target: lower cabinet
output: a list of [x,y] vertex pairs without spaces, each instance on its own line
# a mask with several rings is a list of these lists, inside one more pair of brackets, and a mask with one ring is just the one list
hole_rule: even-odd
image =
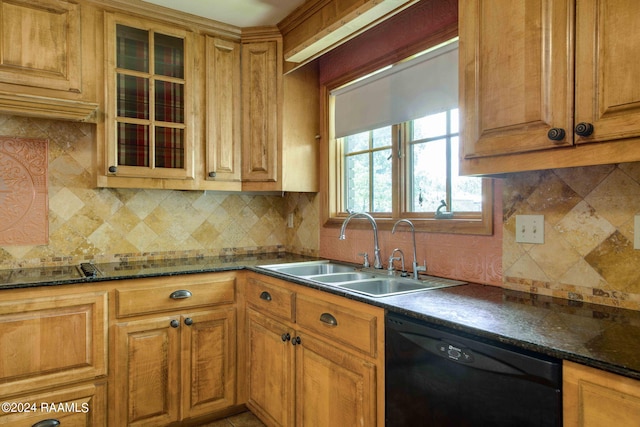
[[[152,280],[139,287],[123,287],[117,291],[116,304],[121,313],[127,313],[113,325],[112,367],[112,399],[113,414],[110,424],[120,426],[158,426],[215,413],[236,405],[236,332],[235,275],[213,275],[183,276],[176,280]],[[158,305],[130,304],[132,298],[144,301],[159,299]],[[137,279],[130,284],[138,284]]]
[[640,414],[640,381],[618,375],[582,365],[565,361],[563,365],[563,401],[564,427],[571,427],[575,426],[604,427],[617,426],[624,427],[639,426]]
[[384,426],[383,310],[375,307],[305,288],[271,278],[249,275],[246,288],[246,300],[248,305],[247,328],[249,387],[248,407],[269,426]]
[[106,422],[107,324],[107,292],[80,286],[58,286],[53,287],[7,290],[3,290],[0,300],[0,405],[0,425],[19,426],[29,426],[49,420],[41,425],[86,426],[104,426]]

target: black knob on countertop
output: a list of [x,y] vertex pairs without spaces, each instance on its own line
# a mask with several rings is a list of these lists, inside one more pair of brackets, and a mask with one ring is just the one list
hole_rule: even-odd
[[594,126],[590,123],[582,122],[575,126],[575,133],[580,136],[586,137],[591,135],[594,130]]
[[547,133],[549,139],[555,141],[561,141],[565,138],[566,134],[565,130],[561,128],[553,128],[548,131],[548,135]]

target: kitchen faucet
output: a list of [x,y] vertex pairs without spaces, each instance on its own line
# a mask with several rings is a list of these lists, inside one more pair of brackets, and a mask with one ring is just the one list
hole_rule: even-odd
[[[402,250],[398,248],[395,248],[392,252],[391,256],[389,257],[388,266],[387,271],[388,269],[389,275],[393,275],[395,270],[393,264],[395,260],[401,260],[401,271],[400,273],[401,277],[405,277],[408,275],[405,269],[405,267],[404,254]],[[401,255],[398,257],[394,257],[394,256],[397,251]]]
[[396,233],[395,232],[396,226],[400,223],[404,223],[408,224],[411,228],[413,240],[413,278],[417,281],[419,278],[419,271],[426,271],[426,259],[423,266],[419,266],[417,262],[416,250],[416,246],[415,229],[414,224],[410,220],[406,219],[399,219],[394,225],[392,229],[392,234]]
[[379,269],[383,268],[380,257],[380,251],[378,237],[378,230],[376,222],[374,218],[370,214],[362,212],[353,212],[345,219],[341,227],[339,238],[341,240],[346,240],[345,231],[346,227],[349,222],[352,218],[360,216],[368,219],[372,226],[374,235],[374,268]]

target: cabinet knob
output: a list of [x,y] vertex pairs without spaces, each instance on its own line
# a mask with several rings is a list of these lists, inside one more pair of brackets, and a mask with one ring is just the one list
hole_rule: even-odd
[[561,128],[553,128],[549,130],[547,135],[550,140],[555,141],[561,141],[565,138],[566,134],[565,130]]
[[110,166],[109,165],[108,172],[114,174],[117,172],[117,166],[112,166],[114,165]]
[[293,345],[299,345],[301,344],[301,340],[299,336],[295,336],[297,337],[291,339],[292,346]]
[[269,292],[265,291],[263,291],[260,295],[260,299],[267,301],[271,301],[272,299],[272,298]]
[[190,326],[193,324],[193,319],[189,317],[185,318],[184,321],[185,325]]
[[211,178],[215,178],[216,176],[216,172],[209,172],[208,175]]
[[176,290],[170,294],[170,298],[173,299],[184,299],[189,298],[193,295],[192,294],[189,290]]
[[179,326],[180,325],[178,320],[174,319],[170,321],[170,326],[173,328],[178,328]]
[[289,341],[291,338],[290,334],[289,333],[286,333],[282,334],[281,338],[283,342]]
[[55,427],[60,425],[60,421],[56,419],[47,419],[38,422],[32,425],[32,427]]
[[591,135],[594,131],[594,127],[591,123],[582,122],[578,124],[577,124],[575,128],[575,133],[580,136],[586,137]]

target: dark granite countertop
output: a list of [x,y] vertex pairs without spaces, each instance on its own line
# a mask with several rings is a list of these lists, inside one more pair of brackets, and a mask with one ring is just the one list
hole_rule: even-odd
[[512,291],[492,286],[473,284],[388,297],[374,298],[299,278],[295,278],[261,268],[262,265],[311,260],[316,259],[297,255],[277,253],[231,257],[193,258],[130,263],[96,264],[100,272],[96,278],[84,278],[75,266],[35,269],[0,270],[0,289],[69,284],[93,283],[101,281],[247,269],[378,306],[394,312],[451,328],[486,339],[502,342],[533,351],[584,364],[640,380],[640,312],[612,307]]

